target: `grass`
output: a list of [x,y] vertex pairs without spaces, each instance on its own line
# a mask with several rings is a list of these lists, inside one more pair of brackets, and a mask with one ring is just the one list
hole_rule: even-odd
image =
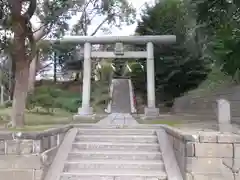
[[8,128],[7,130],[15,132],[20,132],[18,131],[25,132],[29,132],[42,131],[50,129],[56,127],[55,125],[40,125],[36,126],[26,126],[23,128]]
[[184,122],[182,119],[172,116],[167,117],[169,116],[162,117],[162,119],[150,118],[152,119],[142,119],[141,116],[135,115],[134,115],[134,117],[139,124],[150,124],[154,125],[152,124],[166,125],[174,127],[176,127],[185,123]]
[[80,124],[78,123],[82,124],[87,123],[87,124],[91,123],[89,124],[93,123],[97,123],[98,122],[106,116],[96,116],[98,117],[90,118],[85,117],[87,118],[80,118],[73,121],[72,120],[72,124]]
[[96,116],[93,118],[77,118],[79,119],[73,121],[73,114],[60,109],[55,109],[53,114],[46,113],[46,112],[39,108],[38,112],[34,111],[27,111],[26,109],[25,116],[25,127],[16,129],[14,128],[5,128],[5,126],[10,120],[12,108],[1,108],[0,111],[0,118],[1,116],[0,123],[0,130],[21,131],[41,131],[61,125],[85,123],[95,123],[105,117],[105,115]]
[[233,81],[232,77],[229,76],[222,72],[219,67],[213,67],[212,70],[212,72],[210,72],[206,80],[201,83],[198,87],[198,88],[188,92],[186,93],[195,96],[199,96],[208,95],[208,94],[213,92],[230,86],[234,84]]
[[161,124],[170,126],[175,127],[183,123],[180,122],[182,121],[176,120],[162,120],[156,119],[148,120],[136,119],[139,124]]
[[[26,109],[25,116],[25,121],[26,125],[31,126],[38,125],[42,125],[59,124],[67,124],[71,122],[72,120],[71,121],[72,114],[62,110],[56,109],[53,114],[50,114],[45,112],[40,109],[39,112],[33,111],[27,111]],[[3,122],[5,123],[10,121],[11,114],[12,108],[4,108],[0,109],[0,115]]]

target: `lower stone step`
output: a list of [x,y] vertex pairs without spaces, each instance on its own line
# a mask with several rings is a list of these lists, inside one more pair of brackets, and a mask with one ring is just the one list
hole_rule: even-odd
[[161,160],[155,161],[154,160],[150,161],[141,161],[121,160],[81,160],[83,161],[67,162],[65,163],[64,168],[64,172],[76,172],[88,170],[92,169],[92,173],[93,172],[96,170],[107,170],[105,171],[111,170],[115,170],[115,169],[119,170],[123,169],[130,170],[148,170],[165,171],[165,168],[163,163]]
[[80,173],[62,173],[60,180],[167,180],[167,176],[165,172],[163,172],[157,171],[159,172],[153,171],[146,172],[142,171],[126,171],[116,170],[115,172],[113,171],[105,171],[107,172],[97,171],[99,172],[94,171],[94,172],[90,170],[91,171],[87,171]]
[[81,141],[86,141],[103,142],[128,142],[145,143],[157,143],[158,141],[157,136],[155,135],[78,135],[75,140],[78,142],[78,141],[83,142]]
[[132,151],[136,150],[145,151],[160,151],[160,149],[159,144],[155,143],[125,143],[107,142],[74,142],[72,146],[72,151],[75,152],[81,151],[84,150],[117,150]]
[[130,129],[126,129],[118,128],[120,129],[104,128],[88,128],[90,129],[83,128],[79,128],[78,130],[78,134],[81,135],[116,135],[120,134],[125,135],[156,135],[155,130],[147,129],[134,129],[128,128]]
[[122,160],[161,160],[162,158],[162,156],[160,152],[156,151],[157,152],[139,151],[96,151],[84,150],[86,151],[71,152],[68,156],[68,161],[76,161],[88,159],[98,160],[103,159]]

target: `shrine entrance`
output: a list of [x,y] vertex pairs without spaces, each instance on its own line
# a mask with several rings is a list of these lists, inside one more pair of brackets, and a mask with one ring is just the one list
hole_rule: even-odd
[[[145,109],[145,115],[155,116],[159,114],[159,110],[156,106],[155,97],[155,83],[154,60],[154,44],[172,44],[176,42],[176,36],[172,35],[162,35],[160,36],[109,36],[95,37],[89,36],[75,36],[65,37],[57,41],[61,43],[70,43],[84,45],[84,57],[83,70],[84,68],[83,76],[82,103],[80,109],[79,107],[78,114],[80,116],[87,116],[93,114],[93,110],[90,104],[91,82],[91,58],[112,58],[131,59],[135,59],[146,58],[147,60],[146,66],[147,72],[147,106]],[[115,51],[93,51],[91,46],[95,44],[115,44]],[[127,44],[140,45],[145,45],[146,47],[145,51],[124,51],[123,45]]]

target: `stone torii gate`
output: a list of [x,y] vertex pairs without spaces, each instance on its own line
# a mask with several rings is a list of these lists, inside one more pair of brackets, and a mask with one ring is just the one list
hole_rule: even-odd
[[[84,45],[84,64],[82,97],[82,104],[78,111],[78,116],[87,116],[93,114],[93,110],[90,104],[91,82],[91,59],[94,58],[146,58],[147,60],[147,106],[145,109],[145,115],[154,116],[159,115],[159,110],[156,106],[155,101],[155,83],[154,60],[154,44],[172,44],[176,42],[176,35],[162,35],[160,36],[103,36],[99,37],[89,36],[75,36],[63,37],[62,39],[55,41],[51,41],[53,42],[68,43]],[[103,51],[93,51],[91,46],[95,44],[116,44],[115,48],[115,52]],[[124,51],[123,44],[137,44],[146,45],[146,51]]]

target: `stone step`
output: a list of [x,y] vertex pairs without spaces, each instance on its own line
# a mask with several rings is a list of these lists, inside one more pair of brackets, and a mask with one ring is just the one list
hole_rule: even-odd
[[160,149],[159,144],[155,143],[126,143],[108,142],[74,142],[72,146],[72,151],[75,152],[81,151],[84,150],[116,150],[131,151],[135,150],[146,151],[160,151]]
[[90,170],[79,173],[62,173],[60,180],[167,180],[167,176],[165,172],[157,171],[151,171],[129,170],[125,170],[105,171],[101,171],[103,170],[95,171]]
[[119,83],[115,84],[113,84],[112,101],[112,103],[111,112],[124,113],[131,113],[131,109],[130,96],[129,82],[128,79],[125,79],[121,80],[117,79],[115,80]]
[[147,129],[126,129],[118,128],[120,129],[104,128],[106,129],[102,128],[102,129],[100,128],[96,129],[92,128],[86,129],[80,129],[79,127],[78,134],[79,135],[120,135],[118,134],[127,135],[156,135],[155,130]]
[[165,168],[163,162],[160,160],[154,161],[156,160],[149,161],[145,161],[127,160],[83,160],[79,161],[71,162],[66,162],[64,166],[64,172],[76,172],[88,170],[92,169],[92,172],[95,172],[95,170],[106,170],[106,171],[118,169],[117,170],[127,169],[125,170],[148,170],[165,171]]
[[121,135],[80,135],[76,136],[76,141],[86,141],[103,142],[130,142],[147,143],[157,143],[158,141],[157,136],[155,135],[123,135],[119,134]]
[[157,152],[139,151],[92,151],[86,150],[88,151],[79,151],[74,153],[70,153],[68,157],[68,161],[77,161],[87,159],[104,159],[123,160],[161,160],[162,158],[162,156],[160,152],[156,151]]

